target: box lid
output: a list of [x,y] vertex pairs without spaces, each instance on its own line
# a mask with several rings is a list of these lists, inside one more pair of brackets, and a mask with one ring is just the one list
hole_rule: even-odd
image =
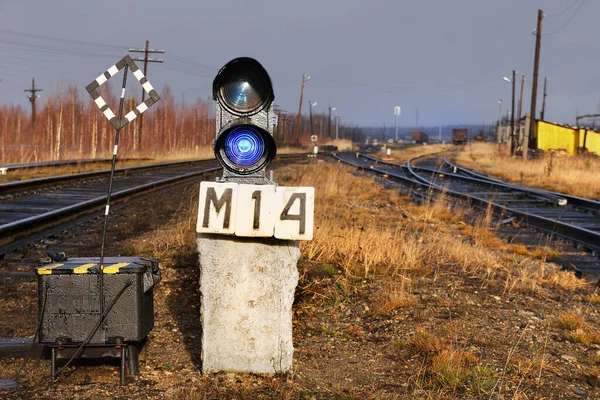
[[[36,268],[36,275],[65,274],[100,274],[99,257],[93,257],[91,258],[70,258],[66,261],[49,264]],[[142,274],[148,270],[152,271],[157,264],[157,260],[152,258],[132,257],[105,257],[103,261],[104,266],[103,271],[104,274],[129,274],[133,273]]]

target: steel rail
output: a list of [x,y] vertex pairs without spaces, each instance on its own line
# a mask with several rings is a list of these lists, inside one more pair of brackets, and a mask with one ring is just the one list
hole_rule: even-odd
[[[474,195],[453,191],[438,185],[421,177],[423,181],[455,197],[460,196],[466,197],[480,205],[489,205],[494,208],[494,212],[498,212],[504,215],[509,214],[516,216],[530,226],[546,232],[551,235],[555,235],[570,240],[580,243],[592,251],[596,252],[600,251],[600,232],[596,232],[576,225],[570,224],[554,219],[548,218],[519,210],[515,208],[502,205],[482,198]],[[503,186],[509,189],[513,189],[522,190],[523,188],[516,185],[498,183],[499,186]],[[411,164],[414,160],[424,156],[420,156],[407,160],[407,167],[417,176],[416,172],[412,169]],[[542,191],[534,191],[539,193]]]
[[[106,195],[102,195],[78,203],[56,209],[37,215],[0,225],[0,255],[10,251],[9,246],[32,235],[37,235],[52,228],[79,218],[103,207],[106,201]],[[143,194],[156,189],[175,184],[179,184],[205,174],[215,172],[221,169],[216,160],[201,160],[200,162],[211,164],[201,170],[161,179],[114,192],[111,197],[118,201],[122,201],[133,196]],[[306,158],[306,154],[301,153],[278,156],[274,161],[287,161]],[[178,163],[179,167],[189,162]],[[153,169],[159,168],[156,164]],[[167,166],[172,166],[170,162]]]
[[[0,246],[6,246],[14,241],[22,239],[27,236],[46,230],[53,226],[68,222],[88,213],[101,208],[107,200],[105,195],[75,204],[30,217],[6,224],[0,226]],[[212,167],[204,170],[145,184],[113,193],[113,199],[119,200],[163,186],[184,181],[201,175],[219,170],[219,167]],[[5,252],[0,251],[0,254]]]
[[[71,182],[105,178],[110,175],[110,170],[103,170],[99,171],[93,171],[66,175],[52,176],[20,181],[16,181],[0,184],[0,196],[22,191],[34,189],[38,189],[49,186]],[[216,161],[215,159],[205,159],[201,160],[192,160],[175,162],[151,164],[140,166],[135,166],[116,169],[114,172],[120,176],[132,173],[142,173],[159,169],[163,169],[173,167],[188,166],[197,165],[203,163],[208,163]]]
[[[102,179],[110,175],[110,170],[102,170],[100,171],[93,171],[74,174],[46,177],[20,181],[17,181],[0,184],[0,196],[4,196],[10,194],[28,190],[39,189],[50,186],[79,181]],[[190,160],[164,163],[160,163],[120,168],[115,170],[115,174],[119,176],[126,176],[131,173],[143,173],[159,169],[174,168],[188,165],[191,166],[207,163],[211,164],[217,161],[213,157],[212,159]],[[295,154],[288,154],[278,155],[275,160],[280,159],[284,160],[297,158],[299,154],[305,158],[306,153],[299,153]]]
[[[367,156],[363,159],[377,160],[378,163],[401,167],[406,169],[411,172],[414,178],[409,181],[414,184],[418,183],[429,190],[438,194],[444,194],[459,199],[467,200],[471,203],[483,209],[490,207],[498,215],[513,215],[529,226],[540,230],[552,235],[559,236],[568,240],[579,243],[592,251],[600,252],[600,233],[552,219],[511,208],[480,197],[455,191],[435,184],[420,176],[412,170],[411,163],[414,159],[408,160],[406,167],[376,159],[372,157]],[[391,171],[384,170],[377,168],[371,168],[353,163],[346,159],[336,156],[336,158],[345,163],[357,167],[375,172],[381,175],[393,176],[404,181],[408,177],[399,175]]]
[[482,179],[478,177],[471,177],[443,171],[439,169],[425,167],[415,166],[409,166],[413,172],[422,171],[434,174],[443,174],[444,177],[448,177],[452,179],[469,183],[474,183],[492,188],[509,189],[529,194],[552,203],[555,203],[560,206],[563,206],[567,204],[567,200],[563,197],[557,194],[548,193],[537,190],[502,182]]
[[[65,166],[71,165],[90,164],[98,163],[99,164],[112,162],[112,159],[72,159],[70,160],[42,161],[38,162],[28,163],[0,164],[0,173],[3,175],[11,171],[26,169],[30,169]],[[123,158],[119,161],[146,161],[152,159],[146,158]]]
[[[542,189],[528,188],[529,190],[537,192],[546,193],[564,198],[569,204],[587,208],[591,210],[600,211],[600,201],[583,198],[571,195]],[[455,170],[466,175],[475,177],[476,178],[502,184],[520,187],[520,186],[498,179],[490,177],[484,174],[459,166],[448,161],[446,157],[444,157],[444,165],[448,168],[453,171]]]
[[[367,167],[356,164],[351,163],[338,155],[338,153],[332,153],[331,156],[340,162],[354,166],[361,170],[367,170],[375,172],[383,176],[385,175],[389,175],[389,172],[372,166]],[[410,185],[410,186],[422,188],[424,186],[423,183],[407,176],[392,174],[387,178],[391,178],[402,183]],[[359,155],[355,158],[362,158],[368,160],[378,160],[374,158],[363,154],[357,153]],[[389,164],[402,168],[406,168],[405,166],[396,164]],[[386,162],[381,162],[382,164],[386,164]]]

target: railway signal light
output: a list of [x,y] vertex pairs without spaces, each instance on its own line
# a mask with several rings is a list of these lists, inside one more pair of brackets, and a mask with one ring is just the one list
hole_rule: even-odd
[[223,181],[243,183],[263,183],[267,181],[265,174],[266,167],[276,154],[276,146],[273,136],[274,128],[277,124],[277,118],[272,106],[274,95],[271,79],[261,64],[253,58],[242,57],[231,60],[219,71],[213,82],[213,98],[216,102],[216,137],[213,142],[213,149],[217,159],[223,167]]

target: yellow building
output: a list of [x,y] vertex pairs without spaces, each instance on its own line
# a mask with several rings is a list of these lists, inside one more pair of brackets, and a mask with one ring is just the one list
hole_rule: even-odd
[[600,133],[584,128],[571,127],[551,123],[544,121],[537,121],[537,147],[545,151],[552,150],[565,150],[569,155],[577,154],[579,148],[584,148],[591,153],[595,153],[596,155],[600,155]]

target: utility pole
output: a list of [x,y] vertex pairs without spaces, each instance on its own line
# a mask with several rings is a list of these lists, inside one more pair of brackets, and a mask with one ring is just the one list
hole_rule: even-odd
[[339,114],[338,116],[336,112],[335,120],[336,122],[335,132],[336,140],[339,140]]
[[[143,72],[145,77],[148,78],[148,63],[151,62],[159,63],[163,63],[164,59],[153,59],[149,58],[149,54],[164,54],[164,50],[155,50],[149,48],[149,42],[147,39],[144,49],[138,49],[130,48],[128,52],[135,53],[144,53],[144,58],[133,58],[134,61],[144,61],[144,67]],[[138,116],[139,122],[138,121],[139,128],[136,136],[134,132],[134,145],[133,143],[134,150],[139,150],[141,146],[141,139],[143,131],[143,123],[144,113]],[[145,99],[146,92],[142,89],[142,93],[141,102],[143,103]]]
[[[37,142],[35,134],[36,107],[35,100],[40,97],[36,93],[44,89],[39,89],[35,87],[35,80],[36,79],[32,78],[32,84],[31,89],[25,89],[24,92],[29,92],[31,93],[27,96],[31,103],[32,110],[31,117],[31,130],[32,138],[34,142],[34,158],[36,162],[38,158],[37,147]],[[22,149],[22,142],[19,136],[17,140]]]
[[545,108],[547,93],[547,77],[545,77],[544,80],[543,96],[543,100],[541,114],[540,119],[543,120],[544,120],[545,112]]
[[517,139],[520,140],[521,136],[521,128],[522,108],[522,104],[524,92],[525,76],[526,75],[522,75],[521,85],[519,102],[518,105],[518,116],[517,120],[519,124],[519,135],[517,135]]
[[512,92],[511,115],[511,156],[514,155],[515,149],[516,149],[515,136],[514,122],[515,104],[515,88],[516,72],[514,69],[512,72],[512,77],[511,81],[512,85]]
[[32,125],[33,126],[35,125],[36,113],[36,107],[35,102],[38,97],[39,99],[39,96],[35,94],[40,91],[43,91],[43,89],[39,89],[35,87],[35,80],[36,79],[32,78],[32,84],[31,89],[26,89],[23,91],[31,93],[27,96],[31,103],[32,109],[31,119]]
[[296,121],[296,141],[299,145],[300,143],[300,124],[302,105],[303,99],[303,95],[305,84],[309,79],[310,81],[310,76],[307,76],[303,74],[302,78],[302,82],[300,98],[299,108]]
[[[531,104],[530,115],[531,121],[529,125],[529,133],[528,131],[529,140],[533,142],[535,139],[535,117],[536,113],[537,91],[538,76],[539,66],[539,62],[541,46],[542,26],[544,14],[542,10],[538,10],[537,26],[536,33],[536,43],[534,63],[533,74],[532,89]],[[527,154],[523,154],[524,159],[527,159]]]

